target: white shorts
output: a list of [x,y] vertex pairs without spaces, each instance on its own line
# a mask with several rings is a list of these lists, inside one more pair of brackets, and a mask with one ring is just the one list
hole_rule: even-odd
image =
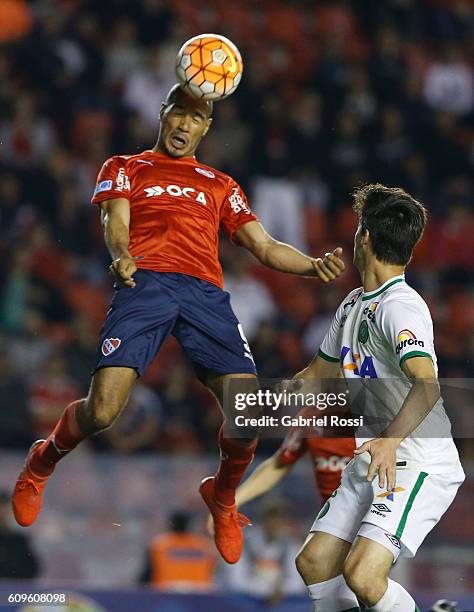
[[362,535],[383,544],[383,537],[370,537],[371,530],[366,528],[361,530],[362,525],[374,525],[384,532],[387,539],[386,546],[393,554],[398,547],[402,556],[413,557],[427,535],[439,521],[454,500],[457,490],[465,478],[460,464],[454,466],[453,473],[443,474],[430,474],[427,469],[415,464],[410,467],[397,467],[396,486],[390,493],[379,487],[377,476],[371,484],[366,479],[367,470],[357,469],[361,462],[359,457],[352,460],[343,472],[340,486],[323,506],[310,531],[320,531],[331,534],[350,543],[354,542],[357,535]]

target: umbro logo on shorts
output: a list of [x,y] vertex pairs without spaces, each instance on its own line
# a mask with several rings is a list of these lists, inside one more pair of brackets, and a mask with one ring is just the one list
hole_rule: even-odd
[[103,341],[101,349],[102,350],[102,354],[107,357],[108,356],[113,352],[118,349],[121,343],[121,339],[117,338],[108,338]]
[[377,513],[375,514],[385,513],[389,513],[392,511],[391,510],[386,504],[380,503],[377,503],[372,505],[377,510],[373,510],[371,511]]
[[396,548],[401,549],[401,545],[399,539],[394,536],[393,535],[386,532],[385,531],[385,535],[389,540]]

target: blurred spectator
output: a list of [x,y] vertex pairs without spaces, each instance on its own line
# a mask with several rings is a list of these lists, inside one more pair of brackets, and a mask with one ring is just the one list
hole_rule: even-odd
[[0,140],[2,144],[0,151],[0,157],[9,162],[15,161],[19,164],[38,163],[45,161],[55,142],[55,135],[51,123],[37,112],[36,102],[32,95],[24,93],[16,102],[13,116],[9,119],[0,124]]
[[27,35],[31,28],[32,20],[31,11],[26,0],[2,0],[2,9],[0,12],[0,41],[3,42],[11,41]]
[[257,177],[254,183],[252,205],[261,222],[271,236],[277,239],[288,243],[301,250],[306,252],[303,212],[303,194],[296,183],[287,179],[266,177]]
[[446,46],[442,60],[433,63],[425,74],[424,93],[428,105],[434,109],[459,114],[466,114],[472,111],[474,107],[474,84],[472,68],[463,58],[459,47],[451,43]]
[[121,18],[114,25],[111,40],[106,50],[106,66],[107,80],[113,85],[120,87],[126,78],[140,67],[141,57],[141,51],[137,43],[137,29],[135,24],[131,19]]
[[230,588],[256,597],[263,598],[269,606],[275,605],[286,595],[302,592],[304,587],[295,567],[294,559],[300,544],[297,540],[292,538],[288,529],[288,516],[283,502],[276,500],[266,503],[261,512],[259,524],[252,527],[252,535],[247,539],[242,557],[238,565],[231,568],[227,568],[223,575],[226,582]]
[[160,47],[150,47],[145,51],[144,60],[142,67],[129,74],[124,85],[123,101],[128,108],[138,113],[148,126],[151,131],[149,140],[153,140],[157,133],[158,121],[161,103],[175,80],[171,66],[162,66]]
[[37,438],[46,438],[51,431],[67,405],[78,398],[80,394],[76,383],[67,372],[67,366],[62,354],[57,353],[50,356],[43,366],[38,375],[33,379],[30,389],[30,409],[34,432]]
[[191,531],[190,526],[191,519],[190,515],[183,511],[176,511],[169,517],[170,531],[154,538],[151,543],[144,570],[141,576],[140,581],[158,589],[183,592],[209,591],[214,589],[214,572],[217,559],[215,550],[210,539]]
[[112,450],[122,453],[128,453],[150,451],[155,447],[160,423],[162,417],[160,400],[156,394],[142,383],[138,382],[134,387],[124,410],[113,427],[104,432],[104,436]]
[[0,579],[31,579],[37,577],[40,570],[39,563],[29,541],[29,538],[24,534],[12,529],[13,518],[12,513],[10,495],[4,492],[0,492]]
[[239,253],[233,255],[229,262],[229,267],[226,272],[225,281],[225,290],[229,292],[231,296],[232,304],[233,309],[247,337],[250,341],[254,336],[261,321],[272,318],[275,312],[274,304],[270,294],[263,283],[259,282],[250,272],[250,261],[246,253]]
[[0,438],[0,448],[18,448],[24,450],[30,446],[33,441],[32,425],[28,407],[28,394],[23,381],[15,370],[15,365],[6,349],[4,345],[0,350],[0,413],[1,417]]

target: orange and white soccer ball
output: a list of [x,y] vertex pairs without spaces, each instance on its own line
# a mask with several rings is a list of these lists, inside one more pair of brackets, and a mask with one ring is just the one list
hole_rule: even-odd
[[193,97],[206,100],[221,100],[232,94],[236,89],[241,79],[243,70],[243,64],[241,54],[233,42],[223,36],[215,34],[201,34],[190,39],[181,47],[176,60],[176,73],[182,88]]

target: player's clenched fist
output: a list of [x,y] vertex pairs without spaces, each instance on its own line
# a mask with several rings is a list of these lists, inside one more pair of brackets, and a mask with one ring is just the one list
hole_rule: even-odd
[[331,253],[326,253],[323,259],[320,258],[312,259],[312,265],[316,276],[324,282],[329,282],[339,277],[346,267],[341,257],[342,253],[342,248],[338,247]]
[[111,262],[113,263],[109,266],[109,270],[112,276],[120,283],[126,287],[135,287],[136,285],[132,275],[136,272],[137,268],[135,261],[138,258],[135,258],[130,255],[123,255]]

